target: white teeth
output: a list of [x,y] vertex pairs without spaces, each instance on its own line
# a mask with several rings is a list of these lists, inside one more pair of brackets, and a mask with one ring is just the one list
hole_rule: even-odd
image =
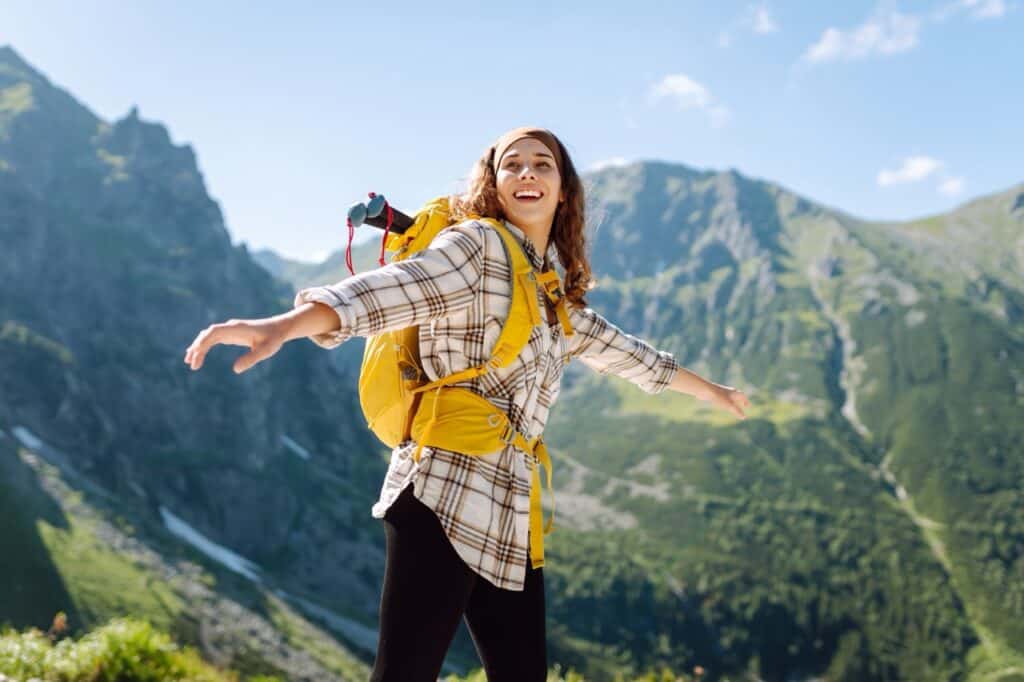
[[530,197],[540,198],[541,194],[540,192],[532,190],[525,190],[514,193],[515,198],[525,197],[529,196]]

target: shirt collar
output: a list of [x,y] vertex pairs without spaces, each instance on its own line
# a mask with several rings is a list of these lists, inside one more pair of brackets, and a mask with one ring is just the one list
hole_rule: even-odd
[[[525,232],[507,220],[504,220],[503,223],[522,245],[533,266],[539,270],[543,269],[544,263],[544,259],[538,252],[533,242],[525,233]],[[553,241],[549,239],[549,243],[547,251],[547,257],[548,263],[553,265],[557,259],[557,249]]]

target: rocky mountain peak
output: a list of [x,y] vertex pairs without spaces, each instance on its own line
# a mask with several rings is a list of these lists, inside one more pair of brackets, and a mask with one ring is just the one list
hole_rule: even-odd
[[34,80],[46,81],[45,77],[40,73],[34,69],[9,45],[4,45],[0,47],[0,78],[5,73],[17,73],[23,78]]
[[754,258],[762,258],[770,262],[777,253],[784,219],[796,213],[814,210],[814,205],[771,183],[746,177],[734,169],[719,172],[695,169],[686,165],[652,161],[645,161],[623,166],[604,169],[588,175],[590,220],[594,230],[595,269],[599,272],[629,277],[654,275],[667,267],[698,259],[711,250],[737,263]]

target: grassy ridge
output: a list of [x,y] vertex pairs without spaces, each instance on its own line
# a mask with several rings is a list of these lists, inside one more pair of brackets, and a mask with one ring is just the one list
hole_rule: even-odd
[[[10,629],[0,634],[0,673],[18,680],[31,678],[49,682],[163,682],[170,680],[187,680],[195,682],[238,682],[243,679],[237,672],[219,669],[205,662],[194,649],[177,645],[169,635],[144,621],[129,619],[118,619],[102,626],[76,640],[71,638],[56,640],[54,632],[46,633],[34,628],[20,633]],[[259,675],[243,678],[248,682],[272,682],[280,678]]]
[[204,557],[187,550],[183,553],[206,567],[183,560],[181,547],[160,545],[167,556],[157,553],[99,497],[71,487],[62,472],[25,448],[16,448],[10,435],[0,437],[0,551],[0,578],[5,584],[4,600],[0,604],[0,623],[43,627],[57,611],[66,611],[71,634],[81,635],[124,615],[141,620],[179,641],[202,647],[203,654],[222,666],[246,675],[272,674],[311,679],[359,679],[368,675],[367,665],[324,630],[312,624],[284,600],[207,562]]

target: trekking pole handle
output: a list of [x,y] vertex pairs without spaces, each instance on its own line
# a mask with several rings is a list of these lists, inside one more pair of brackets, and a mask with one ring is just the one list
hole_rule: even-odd
[[[354,227],[365,224],[384,230],[387,224],[388,214],[388,204],[382,195],[376,195],[366,204],[359,202],[352,205],[348,211],[348,218]],[[390,206],[392,221],[390,231],[400,234],[407,230],[414,222],[413,218]]]
[[367,216],[365,222],[369,225],[383,229],[387,226],[388,214],[389,209],[391,214],[391,226],[390,231],[400,234],[413,226],[413,219],[387,203],[382,195],[376,195],[367,206]]

